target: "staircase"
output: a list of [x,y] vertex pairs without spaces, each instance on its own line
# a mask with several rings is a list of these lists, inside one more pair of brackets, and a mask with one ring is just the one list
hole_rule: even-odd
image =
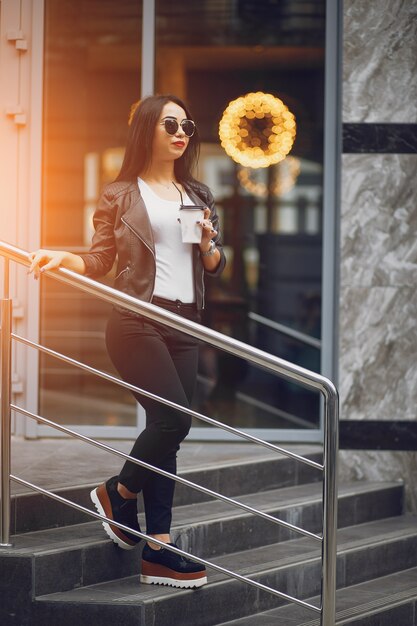
[[[77,511],[36,493],[15,496],[12,503],[13,548],[0,550],[0,623],[4,626],[62,626],[78,624],[93,626],[274,626],[319,626],[316,614],[214,571],[208,571],[209,584],[198,590],[178,590],[168,587],[141,585],[139,581],[140,547],[128,553],[115,547],[106,537],[100,523]],[[340,485],[339,504],[337,625],[358,626],[409,626],[417,624],[417,518],[403,512],[403,486],[398,483],[358,483]],[[177,485],[173,534],[182,548],[294,596],[317,604],[320,587],[320,545],[316,541],[299,535],[181,485]],[[313,532],[322,532],[320,472],[287,458],[268,454],[263,458],[217,463],[203,469],[190,468],[181,472],[188,479],[225,494]],[[59,490],[61,495],[91,509],[89,492],[93,484]],[[310,445],[309,457],[321,463],[320,451]]]

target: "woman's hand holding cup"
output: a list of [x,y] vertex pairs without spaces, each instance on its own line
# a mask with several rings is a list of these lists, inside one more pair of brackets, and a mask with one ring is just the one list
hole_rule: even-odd
[[203,253],[208,251],[210,248],[211,240],[217,235],[217,231],[213,229],[212,223],[210,219],[210,209],[205,207],[204,212],[203,220],[201,220],[200,224],[202,228],[202,238],[200,244],[200,248]]

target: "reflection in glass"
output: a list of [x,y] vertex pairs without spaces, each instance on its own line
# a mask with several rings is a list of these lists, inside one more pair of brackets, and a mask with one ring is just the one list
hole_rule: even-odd
[[[167,0],[157,0],[156,30],[157,34],[157,91],[176,93],[190,103],[203,143],[198,176],[211,187],[220,210],[228,265],[220,283],[208,281],[208,303],[205,313],[205,323],[223,332],[306,367],[320,371],[320,349],[272,328],[270,322],[299,331],[309,337],[320,340],[321,310],[323,116],[325,1],[272,3],[268,1],[240,0],[217,3],[185,1],[174,6]],[[301,428],[317,427],[319,420],[319,396],[287,382],[278,383],[270,375],[209,347],[202,349],[200,383],[196,406],[238,427]],[[219,143],[219,124],[229,104],[247,94],[259,92],[270,94],[282,101],[294,115],[298,132],[287,158],[278,165],[253,169],[236,164]],[[239,126],[240,137],[251,130]]]

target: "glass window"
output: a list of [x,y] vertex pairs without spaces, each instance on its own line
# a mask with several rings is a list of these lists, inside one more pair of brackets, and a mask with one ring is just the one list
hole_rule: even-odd
[[[115,176],[122,158],[130,106],[140,95],[142,4],[136,0],[45,0],[44,106],[42,246],[67,249],[78,252],[88,249],[92,232],[91,218],[101,187]],[[55,359],[41,356],[41,414],[55,418],[65,424],[136,425],[135,403],[129,392],[66,365]],[[104,329],[110,306],[51,279],[46,279],[42,285],[41,318],[41,343],[88,364],[114,373],[104,345]]]
[[[315,371],[320,371],[322,222],[325,0],[275,2],[271,0],[225,0],[196,2],[188,0],[173,4],[168,0],[156,0],[156,90],[161,93],[175,93],[189,103],[203,141],[198,177],[208,184],[214,193],[221,217],[228,265],[221,281],[208,281],[208,303],[204,317],[210,326],[267,351]],[[198,408],[240,427],[271,428],[316,428],[319,423],[319,396],[291,383],[277,381],[268,374],[233,357],[209,347],[201,349],[199,392],[195,402]],[[295,119],[296,133],[292,147],[284,160],[266,167],[255,167],[237,162],[227,154],[219,139],[219,125],[230,102],[249,94],[259,92],[273,96],[282,102]],[[240,125],[239,156],[247,146],[260,148],[266,154],[274,118],[266,109],[264,117],[255,114]]]
[[[228,263],[221,280],[208,280],[205,324],[310,369],[320,371],[322,225],[325,1],[221,0],[183,1],[156,0],[156,92],[173,93],[187,100],[199,127],[202,143],[198,177],[209,185],[215,196],[221,220]],[[91,217],[103,184],[116,176],[123,155],[130,105],[139,99],[141,67],[150,60],[141,58],[142,3],[137,0],[45,0],[45,40],[42,246],[82,251],[88,248],[92,232]],[[274,428],[316,428],[319,423],[319,396],[285,380],[278,382],[268,374],[218,350],[202,346],[196,408],[239,427]],[[41,413],[71,424],[134,425],[136,421],[135,403],[130,393],[44,356],[41,360]],[[228,154],[219,137],[219,125],[230,102],[252,93],[268,94],[280,101],[295,121],[295,138],[281,161],[262,167],[239,163]],[[104,347],[104,332],[109,306],[49,279],[42,284],[41,342],[91,365],[115,373]],[[279,135],[289,118],[274,122],[275,115],[267,108],[263,116],[245,116],[244,125],[239,127],[240,152],[249,147],[266,152],[272,135]]]

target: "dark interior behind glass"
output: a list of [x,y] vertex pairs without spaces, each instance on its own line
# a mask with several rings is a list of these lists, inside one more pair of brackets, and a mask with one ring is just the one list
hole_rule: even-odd
[[[198,177],[209,185],[215,196],[221,218],[228,265],[221,280],[207,282],[207,306],[203,317],[209,326],[309,369],[320,371],[324,64],[325,0],[276,2],[265,0],[181,1],[156,0],[156,92],[176,94],[188,101],[203,140]],[[141,62],[141,6],[137,1],[121,0],[116,2],[46,0],[43,216],[43,246],[85,250],[91,235],[91,217],[101,186],[116,175],[123,153],[129,107],[139,98]],[[227,354],[206,346],[201,349],[199,380],[194,407],[241,428],[317,428],[319,421],[319,396],[291,383],[280,380]],[[296,117],[297,133],[291,152],[281,164],[259,169],[244,168],[228,157],[219,143],[218,124],[229,102],[249,92],[267,92],[281,99]],[[43,357],[41,371],[42,411],[67,423],[134,425],[136,408],[130,394]],[[81,295],[49,279],[42,287],[42,340],[50,346],[111,372],[103,341],[108,306]],[[79,404],[68,406],[62,399],[79,390]]]

